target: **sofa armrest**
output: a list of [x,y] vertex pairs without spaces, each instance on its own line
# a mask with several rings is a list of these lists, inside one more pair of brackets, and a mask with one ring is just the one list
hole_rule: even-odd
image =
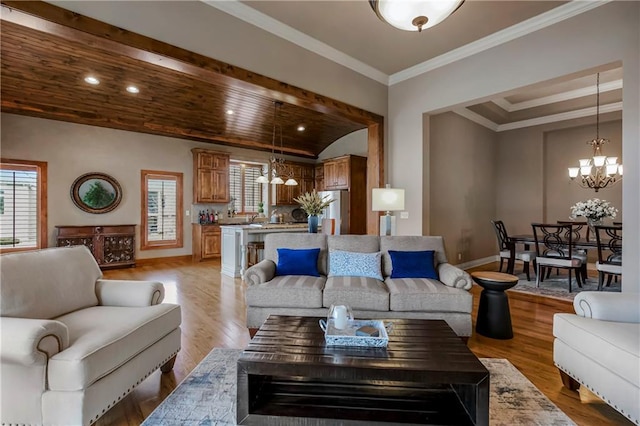
[[265,259],[247,269],[244,274],[244,279],[246,283],[250,286],[259,284],[267,282],[271,280],[275,277],[276,265],[272,260]]
[[473,284],[471,276],[468,273],[461,269],[448,263],[442,263],[437,266],[437,269],[440,281],[444,284],[451,287],[467,290],[471,289]]
[[107,280],[99,279],[96,283],[96,294],[99,301],[99,305],[104,306],[138,307],[151,306],[161,303],[164,298],[164,287],[162,283],[151,281],[119,280]]
[[640,294],[636,293],[615,293],[588,291],[585,291],[577,294],[574,300],[574,309],[577,315],[587,318],[591,318],[606,321],[633,323],[640,323]]
[[26,366],[37,364],[45,364],[47,359],[67,348],[69,344],[69,335],[67,326],[61,322],[53,320],[31,319],[7,317],[0,317],[1,343],[0,358],[1,362]]

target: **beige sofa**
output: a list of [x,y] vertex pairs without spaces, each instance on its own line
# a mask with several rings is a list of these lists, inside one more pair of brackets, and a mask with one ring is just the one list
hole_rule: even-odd
[[0,257],[1,281],[0,320],[1,338],[0,358],[1,392],[0,418],[3,424],[90,425],[158,368],[169,371],[180,348],[181,311],[177,304],[160,304],[164,296],[163,284],[156,282],[102,280],[102,273],[87,247],[79,246],[9,254]]
[[[247,327],[258,328],[269,315],[326,316],[331,304],[347,304],[352,308],[355,318],[385,319],[391,318],[444,319],[459,336],[470,337],[472,330],[472,296],[468,291],[472,285],[471,277],[465,272],[447,262],[442,237],[434,236],[397,236],[298,234],[274,234],[265,236],[265,259],[248,269],[243,277],[246,283]],[[329,270],[328,259],[329,250],[370,253],[381,252],[381,270],[383,280],[365,277],[327,276]],[[391,279],[392,265],[388,250],[408,251],[435,250],[439,280],[420,278]],[[321,277],[305,276],[276,276],[276,266],[278,262],[277,248],[319,248],[318,269]]]
[[581,383],[634,423],[640,426],[640,293],[581,292],[574,298],[574,309],[576,314],[559,313],[554,315],[553,327],[554,341],[554,363],[560,371],[565,387],[577,391]]

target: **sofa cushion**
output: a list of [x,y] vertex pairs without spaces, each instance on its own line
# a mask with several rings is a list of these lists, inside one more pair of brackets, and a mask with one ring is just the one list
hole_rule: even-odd
[[329,307],[333,304],[344,304],[348,305],[353,309],[360,310],[389,311],[389,294],[388,290],[382,281],[373,278],[363,277],[338,276],[328,278],[323,293],[323,303],[324,307]]
[[392,264],[391,259],[388,253],[389,250],[406,251],[416,251],[431,250],[435,251],[435,262],[436,266],[441,263],[447,263],[443,240],[442,236],[380,236],[380,250],[382,253],[382,271],[385,278],[390,276],[392,271]]
[[326,278],[322,276],[318,277],[291,275],[286,276],[277,276],[268,282],[249,286],[246,291],[246,305],[251,306],[263,307],[322,308],[322,292],[325,285]]
[[6,254],[2,256],[2,264],[0,269],[2,288],[2,296],[0,300],[0,315],[10,317],[40,319],[51,319],[64,314],[98,304],[95,287],[97,280],[102,277],[102,273],[90,251],[85,246],[75,246]]
[[454,312],[471,313],[472,307],[472,296],[468,291],[447,286],[436,280],[420,278],[406,278],[394,279],[386,278],[385,283],[390,293],[390,311],[416,311],[439,312]]
[[327,237],[327,246],[329,250],[338,250],[354,252],[371,253],[380,251],[380,245],[379,236],[373,235],[333,235]]
[[346,276],[367,277],[382,280],[381,269],[381,252],[369,253],[353,252],[337,250],[329,250],[329,276]]
[[278,263],[278,257],[277,248],[301,249],[320,248],[320,252],[318,258],[318,270],[321,275],[327,275],[327,244],[326,235],[322,234],[306,233],[274,233],[266,234],[265,239],[264,259],[270,260],[277,265]]
[[401,251],[389,250],[388,252],[392,261],[392,267],[391,278],[422,278],[439,279],[435,266],[434,251]]
[[605,367],[620,377],[630,382],[637,387],[640,387],[640,324],[598,320],[571,314],[555,314],[553,322],[553,335],[584,356]]
[[278,263],[276,266],[276,275],[305,275],[318,277],[320,276],[317,264],[320,248],[308,249],[296,249],[278,248]]
[[55,319],[68,326],[70,346],[65,350],[54,355],[50,360],[48,366],[48,381],[50,390],[76,391],[84,389],[124,364],[136,355],[176,329],[181,323],[180,305],[168,304],[160,304],[148,307],[127,307],[97,306],[75,311]]

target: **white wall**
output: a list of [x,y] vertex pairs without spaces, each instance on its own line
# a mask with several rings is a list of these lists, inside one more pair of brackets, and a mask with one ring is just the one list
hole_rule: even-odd
[[[426,192],[425,181],[414,178],[424,174],[429,162],[424,161],[424,148],[428,143],[428,135],[423,135],[422,114],[450,109],[454,106],[468,104],[525,86],[622,60],[623,68],[623,126],[622,133],[625,174],[623,185],[623,214],[625,218],[623,271],[626,277],[640,277],[640,234],[640,167],[640,130],[639,126],[640,104],[640,2],[610,2],[593,10],[478,54],[391,86],[389,92],[389,147],[388,156],[391,185],[406,188],[406,205],[410,219],[398,221],[398,233],[403,234],[418,234],[422,232],[424,219],[422,209]],[[640,279],[626,279],[623,290],[640,292]],[[589,31],[590,28],[608,29],[605,31]]]
[[337,140],[329,146],[318,155],[318,160],[323,160],[348,154],[366,157],[368,156],[368,129],[361,129],[353,132]]

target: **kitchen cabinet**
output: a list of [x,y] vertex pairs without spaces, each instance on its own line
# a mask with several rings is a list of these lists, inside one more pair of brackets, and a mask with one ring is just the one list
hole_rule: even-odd
[[194,193],[193,197],[194,203],[227,203],[230,201],[229,188],[229,156],[228,154],[197,148],[192,149],[194,161],[193,174],[193,189]]
[[107,225],[97,226],[93,225],[91,226],[56,226],[56,242],[58,247],[63,247],[81,245],[88,247],[101,269],[104,269],[135,266],[135,225]]
[[[307,192],[311,192],[313,189],[315,184],[314,179],[314,165],[301,163],[285,162],[292,172],[292,176],[299,184],[295,186],[279,185],[272,185],[272,197],[271,199],[272,205],[293,205],[297,206],[298,204],[294,199]],[[289,176],[281,176],[285,181]]]
[[193,261],[198,262],[207,259],[216,258],[220,258],[221,254],[221,230],[219,225],[213,224],[199,225],[201,224],[192,224],[192,257]]
[[316,191],[324,191],[325,187],[324,186],[324,164],[318,164],[315,166],[314,175],[314,187]]
[[366,166],[367,158],[363,157],[351,155],[347,155],[326,160],[323,162],[324,168],[324,190],[327,191],[335,190],[348,191],[348,195],[349,205],[347,218],[342,220],[347,220],[347,234],[366,234],[367,198],[368,196],[366,178],[367,173]]

